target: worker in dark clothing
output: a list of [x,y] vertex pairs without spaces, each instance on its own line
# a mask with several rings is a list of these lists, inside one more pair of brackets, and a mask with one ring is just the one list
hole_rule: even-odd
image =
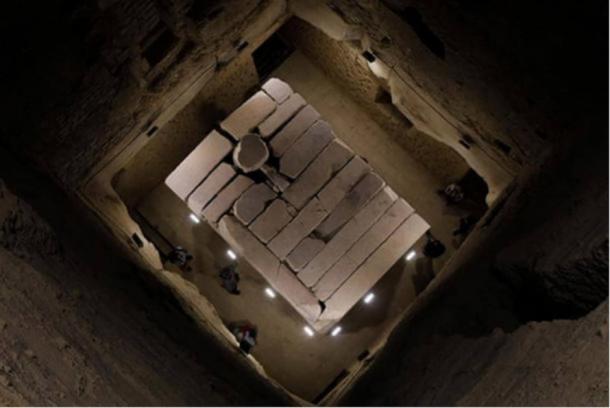
[[240,278],[237,268],[236,264],[230,264],[228,267],[222,268],[219,272],[219,276],[221,280],[221,285],[230,293],[236,295],[240,295],[240,290],[238,289],[238,285]]
[[247,322],[232,323],[229,328],[236,338],[239,343],[239,347],[244,353],[249,354],[250,350],[256,343],[257,332],[257,328],[253,325]]
[[168,261],[177,266],[182,270],[187,271],[191,269],[189,264],[193,257],[187,250],[180,246],[177,246],[168,254],[167,259]]
[[423,253],[427,257],[433,259],[437,258],[443,255],[446,249],[442,242],[433,237],[432,233],[429,231],[426,232],[427,241],[424,247]]

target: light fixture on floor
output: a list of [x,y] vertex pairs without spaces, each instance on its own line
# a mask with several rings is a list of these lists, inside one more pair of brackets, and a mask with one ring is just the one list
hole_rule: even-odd
[[308,326],[304,326],[304,330],[305,332],[309,337],[313,337],[315,333],[314,333],[313,329],[312,329]]
[[375,294],[371,292],[370,292],[363,298],[363,302],[367,304],[371,303],[373,300],[375,296]]
[[411,261],[411,260],[415,259],[416,255],[416,251],[414,250],[412,250],[408,252],[405,258],[407,261]]
[[194,214],[192,212],[189,216],[189,217],[193,223],[197,224],[201,223],[200,222],[199,218]]
[[331,335],[332,337],[333,335],[333,337],[338,335],[341,331],[342,330],[341,326],[337,326],[332,330]]
[[227,251],[227,255],[230,259],[235,260],[237,259],[237,256],[233,250],[229,249]]
[[275,292],[270,288],[268,286],[265,290],[265,294],[269,297],[271,298],[275,298],[276,296]]

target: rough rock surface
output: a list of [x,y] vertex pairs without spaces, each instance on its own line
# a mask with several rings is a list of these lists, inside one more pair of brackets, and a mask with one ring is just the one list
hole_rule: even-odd
[[[0,344],[2,358],[0,369],[0,405],[246,405],[254,403],[283,405],[289,403],[263,382],[255,371],[210,333],[197,328],[166,288],[140,271],[131,263],[113,255],[115,249],[100,238],[98,230],[85,226],[86,214],[81,207],[74,207],[64,195],[40,175],[27,176],[21,172],[19,187],[35,188],[39,194],[33,200],[35,209],[14,194],[0,181]],[[71,222],[67,224],[55,208],[59,205],[70,212]]]

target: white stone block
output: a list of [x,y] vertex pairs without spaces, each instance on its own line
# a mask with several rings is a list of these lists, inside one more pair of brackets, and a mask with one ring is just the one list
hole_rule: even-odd
[[296,114],[272,139],[270,143],[272,154],[276,157],[281,157],[304,132],[311,127],[320,116],[318,112],[314,108],[309,105],[307,105]]
[[356,156],[318,193],[318,197],[322,205],[328,212],[332,211],[335,207],[356,184],[368,173],[371,171],[370,166],[361,158]]
[[286,259],[287,263],[293,271],[297,272],[303,269],[322,249],[326,245],[322,240],[306,237],[300,242],[294,250],[290,252]]
[[245,225],[249,225],[266,207],[267,203],[275,199],[277,195],[271,188],[264,183],[259,183],[251,186],[237,200],[233,206],[233,210],[235,217]]
[[166,179],[165,182],[172,191],[183,200],[194,190],[223,159],[231,150],[233,146],[231,142],[216,131],[211,131],[203,140],[178,166]]
[[281,259],[285,259],[288,254],[297,246],[300,241],[311,233],[327,214],[327,213],[320,205],[318,200],[314,197],[298,214],[269,244],[269,249]]
[[301,271],[298,274],[299,279],[304,282],[306,286],[311,287],[320,279],[327,270],[331,268],[374,223],[381,217],[397,198],[397,195],[388,187],[386,187],[367,203],[364,208],[360,211],[333,237],[313,260]]
[[276,291],[281,295],[304,317],[307,322],[314,323],[321,313],[321,307],[317,299],[298,279],[285,265],[281,264],[275,280],[272,284]]
[[329,215],[316,229],[316,233],[323,237],[330,237],[336,232],[351,218],[379,191],[384,187],[385,183],[381,177],[374,173],[368,173],[350,190]]
[[278,103],[282,103],[291,96],[293,92],[290,86],[286,83],[276,78],[271,78],[263,84],[262,89],[272,98]]
[[284,198],[297,208],[302,208],[310,198],[314,196],[353,156],[353,152],[336,138],[328,144],[328,145],[291,185],[286,190],[283,195]]
[[199,214],[203,209],[212,199],[236,174],[232,166],[225,163],[220,163],[204,181],[195,190],[188,198],[187,203],[189,207],[195,214]]
[[323,301],[329,298],[349,277],[392,233],[397,228],[413,213],[413,208],[407,204],[404,200],[398,199],[381,217],[322,277],[314,286],[313,290],[317,297]]
[[277,104],[263,91],[259,91],[238,108],[229,115],[225,120],[220,123],[220,126],[237,140],[239,140],[249,133],[255,128],[276,109]]
[[343,317],[377,282],[423,235],[430,227],[418,214],[413,214],[398,228],[392,234],[350,277],[325,303],[326,308],[321,316],[321,320],[335,321]]
[[262,137],[266,138],[270,136],[275,132],[298,112],[302,107],[306,105],[306,101],[297,93],[291,95],[288,99],[278,106],[276,110],[258,126],[259,131]]
[[242,175],[237,175],[204,209],[202,215],[208,222],[215,223],[220,219],[220,217],[230,210],[233,204],[242,194],[245,191],[253,184],[253,180]]
[[230,215],[223,216],[218,224],[218,232],[228,243],[233,250],[242,257],[264,277],[268,282],[272,283],[276,279],[280,263],[279,261],[257,238],[234,217]]
[[297,178],[299,175],[316,156],[334,139],[334,135],[329,124],[322,120],[318,120],[300,137],[289,148],[280,159],[279,172],[293,179]]
[[249,228],[262,242],[267,243],[284,227],[291,221],[293,217],[290,213],[287,205],[285,201],[281,199],[276,199],[267,207],[261,215],[256,218]]

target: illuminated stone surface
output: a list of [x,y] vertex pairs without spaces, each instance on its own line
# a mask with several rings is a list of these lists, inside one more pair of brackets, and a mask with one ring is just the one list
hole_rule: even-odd
[[276,78],[271,78],[263,84],[262,89],[272,98],[278,103],[282,103],[291,96],[293,92],[290,86],[286,83]]
[[267,243],[285,226],[291,221],[293,217],[291,214],[285,201],[280,199],[276,199],[268,206],[262,214],[257,217],[255,221],[251,224],[249,228],[262,242]]
[[223,130],[229,133],[238,141],[255,128],[276,109],[277,104],[265,92],[259,91],[250,98],[223,121],[220,124]]
[[361,157],[354,157],[322,190],[318,193],[318,197],[323,207],[329,212],[333,210],[338,203],[342,200],[349,190],[360,181],[362,177],[371,171],[370,167]]
[[331,141],[334,137],[332,130],[327,122],[322,120],[318,120],[300,137],[293,143],[280,159],[280,163],[279,172],[293,179],[297,178],[299,175],[307,166]]
[[306,103],[304,99],[298,94],[292,94],[286,101],[279,105],[277,109],[258,126],[261,136],[267,138],[275,132],[300,110]]
[[413,209],[404,200],[400,199],[393,203],[393,204],[381,217],[339,260],[332,268],[328,270],[320,280],[312,289],[318,298],[324,301],[330,297],[356,269],[360,265],[364,262],[373,251],[386,240],[386,239],[407,217],[413,213]]
[[286,190],[283,195],[284,198],[297,208],[302,208],[310,198],[316,194],[332,176],[344,166],[353,155],[353,152],[335,138],[290,186]]
[[354,186],[337,205],[334,209],[324,221],[315,231],[323,237],[329,237],[341,228],[348,220],[354,216],[359,209],[363,206],[380,190],[384,187],[385,183],[376,173],[368,173]]
[[203,209],[212,199],[236,174],[232,166],[225,163],[220,163],[208,177],[204,181],[188,198],[187,203],[189,207],[195,214],[199,214]]
[[[405,201],[397,196],[361,157],[357,156],[335,136],[329,124],[320,118],[319,113],[283,82],[273,78],[221,123],[221,127],[239,141],[233,149],[233,162],[225,161],[234,144],[215,130],[184,160],[166,181],[169,187],[186,202],[192,211],[200,214],[230,245],[242,257],[316,330],[325,331],[332,328],[422,235],[428,227]],[[325,302],[324,313],[320,302]]]
[[236,218],[240,220],[245,225],[250,224],[265,208],[268,202],[269,202],[276,198],[276,194],[270,187],[263,183],[257,183],[249,187],[235,203],[233,207],[233,211]]
[[203,140],[177,167],[167,178],[165,182],[176,195],[177,195],[184,201],[188,196],[208,175],[231,150],[233,146],[231,142],[216,131],[212,131]]
[[298,245],[301,240],[311,233],[328,213],[320,206],[319,200],[313,198],[303,209],[269,244],[269,248],[282,260]]
[[241,194],[253,184],[253,180],[242,175],[238,175],[235,179],[222,190],[213,200],[213,201],[206,206],[202,214],[207,221],[213,223],[217,222],[220,217],[231,209],[233,204],[241,195]]
[[301,241],[293,251],[292,250],[285,260],[293,271],[298,272],[321,251],[325,244],[320,240],[307,237]]
[[405,253],[430,227],[418,214],[412,214],[399,228],[395,230],[389,238],[380,246],[374,252],[325,303],[327,307],[321,317],[322,320],[337,320],[344,316],[367,292]]
[[309,287],[313,286],[331,266],[340,259],[345,253],[385,212],[398,197],[389,187],[386,187],[367,203],[365,207],[354,216],[326,245],[320,252],[303,270],[299,272],[298,277]]
[[304,132],[311,127],[320,116],[318,112],[312,107],[309,105],[298,111],[300,112],[273,137],[270,143],[272,154],[276,157],[281,157]]

